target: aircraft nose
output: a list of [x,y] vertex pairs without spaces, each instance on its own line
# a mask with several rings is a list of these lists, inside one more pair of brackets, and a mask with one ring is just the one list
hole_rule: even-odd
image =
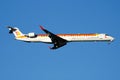
[[111,41],[114,41],[114,38],[110,36]]

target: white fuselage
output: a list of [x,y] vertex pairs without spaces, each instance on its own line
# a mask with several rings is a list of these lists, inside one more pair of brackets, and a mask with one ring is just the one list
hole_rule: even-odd
[[[114,39],[114,38],[105,34],[58,34],[56,35],[68,41],[69,42],[96,42],[99,41],[97,42],[102,41],[100,42],[105,41],[113,41]],[[52,43],[52,42],[48,35],[46,34],[38,34],[40,35],[36,35],[38,36],[34,38],[30,38],[23,35],[23,36],[16,37],[17,40],[21,40],[27,42],[39,42],[48,43]]]

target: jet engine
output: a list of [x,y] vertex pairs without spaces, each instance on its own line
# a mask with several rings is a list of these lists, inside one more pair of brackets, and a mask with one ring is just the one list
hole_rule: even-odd
[[33,32],[30,33],[29,32],[27,36],[30,38],[34,38],[38,36]]

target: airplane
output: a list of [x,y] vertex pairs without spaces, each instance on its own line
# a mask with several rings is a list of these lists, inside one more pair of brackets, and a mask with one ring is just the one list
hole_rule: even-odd
[[44,31],[46,34],[36,34],[33,32],[27,33],[29,34],[24,34],[16,27],[13,28],[13,27],[8,26],[9,32],[10,34],[13,33],[15,37],[16,40],[18,40],[26,42],[40,42],[44,43],[53,44],[53,47],[48,47],[51,49],[57,49],[65,45],[69,42],[111,42],[115,39],[113,37],[103,33],[99,34],[98,33],[86,34],[55,34],[49,31],[42,26],[40,26],[40,29]]

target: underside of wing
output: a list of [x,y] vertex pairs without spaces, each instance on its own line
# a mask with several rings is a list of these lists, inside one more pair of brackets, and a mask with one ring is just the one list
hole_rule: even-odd
[[49,31],[45,29],[41,26],[40,27],[45,33],[49,35],[49,37],[54,45],[53,47],[50,47],[50,49],[56,49],[61,47],[67,44],[67,40],[64,39],[56,35]]

